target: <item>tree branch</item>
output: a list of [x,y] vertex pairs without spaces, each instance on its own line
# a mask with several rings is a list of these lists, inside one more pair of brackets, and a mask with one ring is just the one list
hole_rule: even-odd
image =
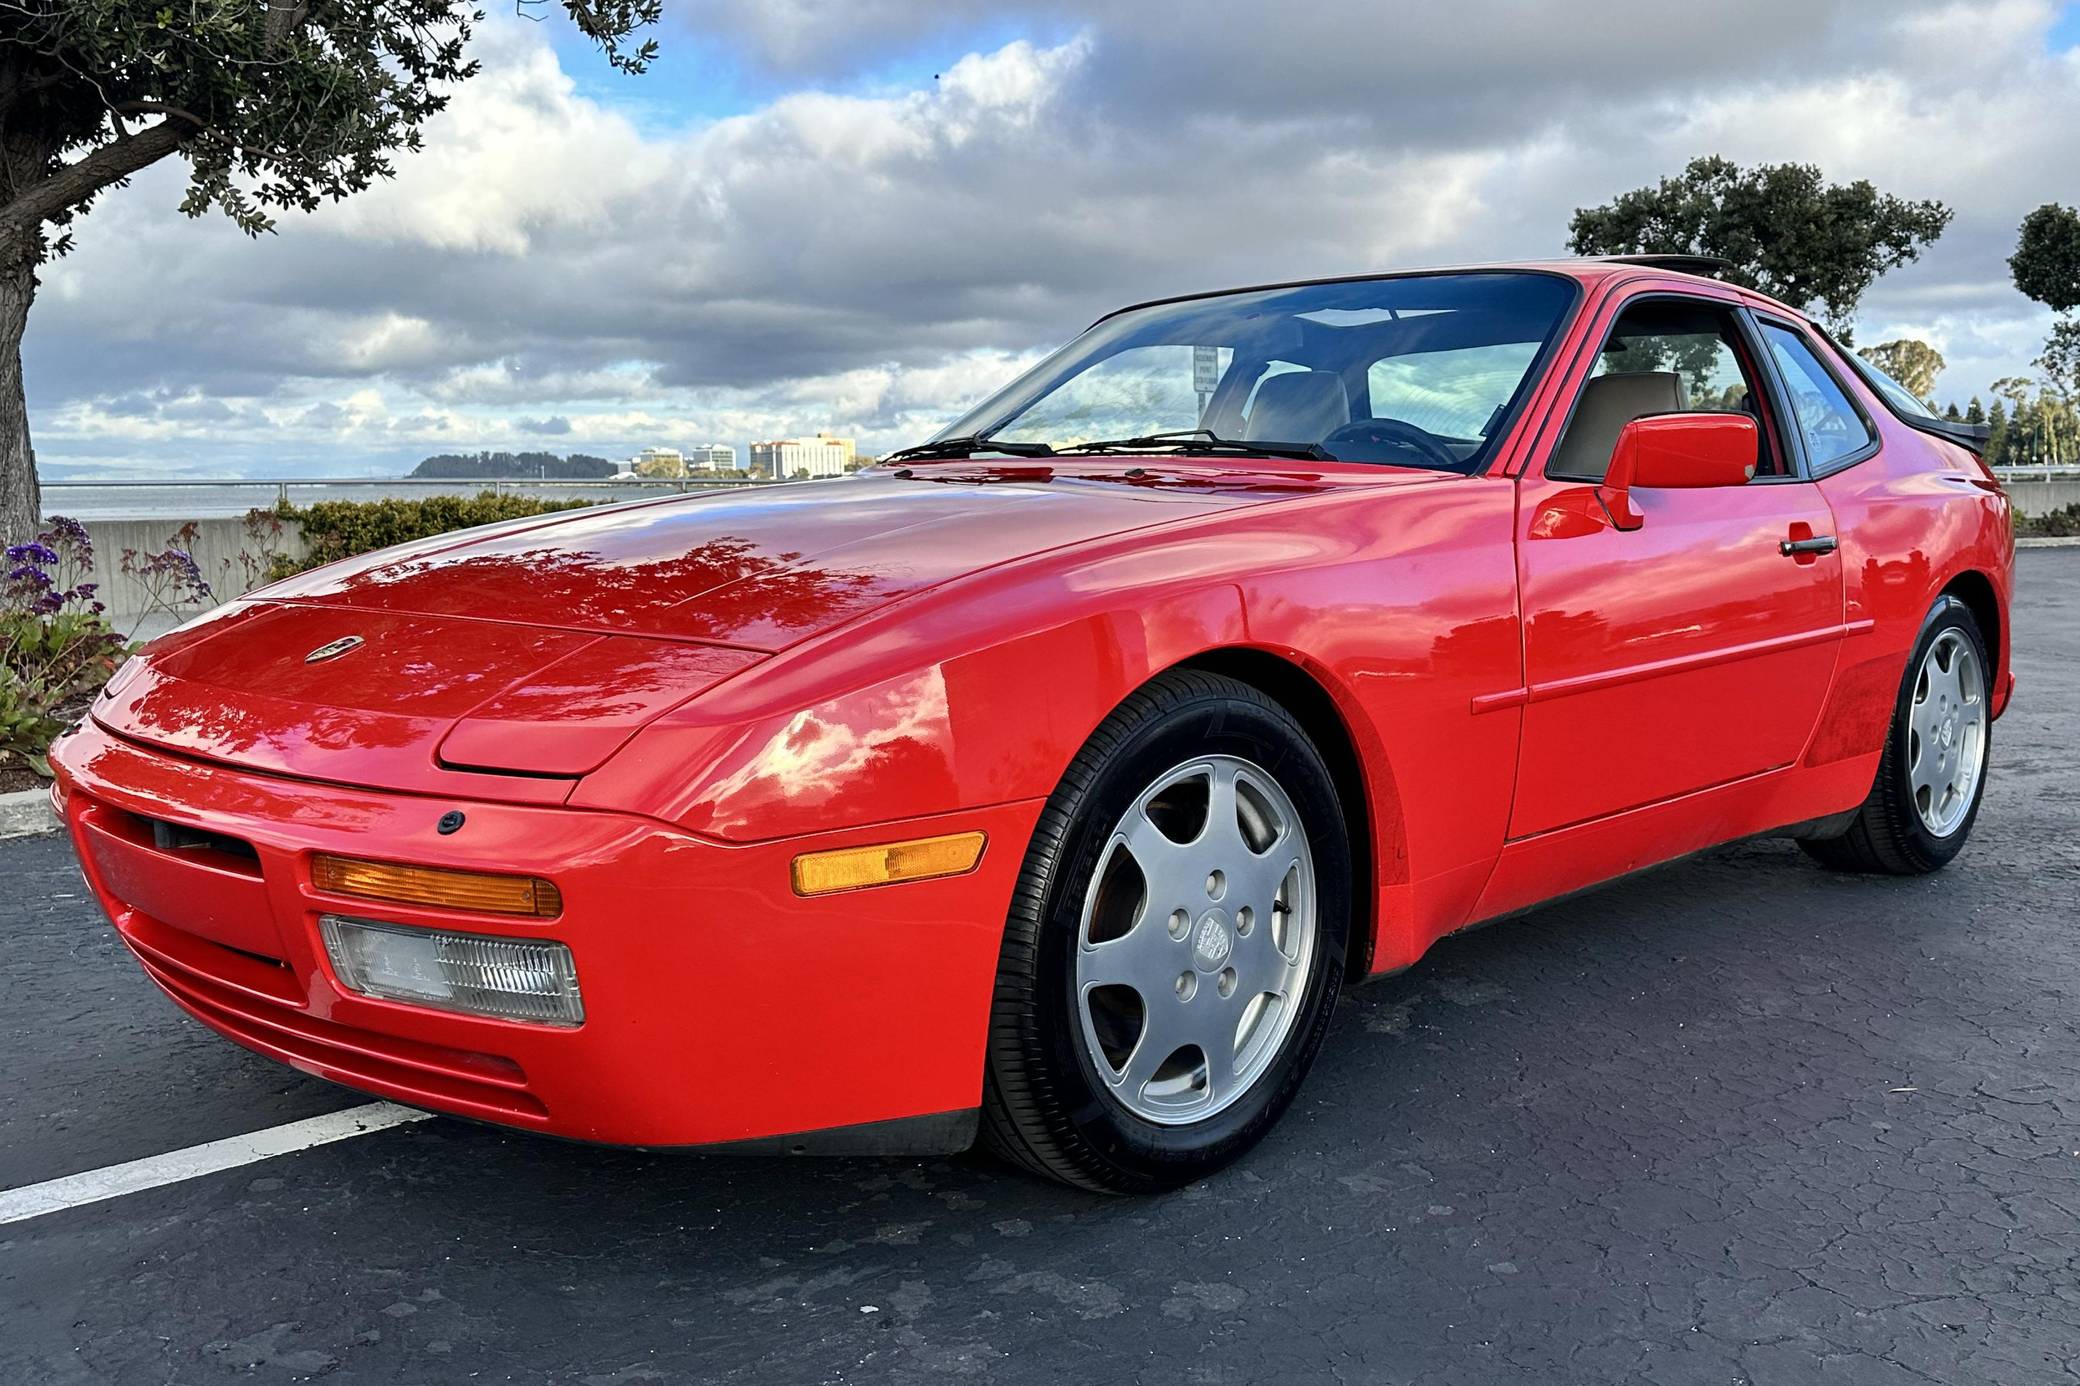
[[23,232],[176,151],[189,134],[176,117],[168,117],[159,123],[102,146],[24,189],[0,209],[0,227]]
[[204,120],[183,108],[154,100],[136,100],[121,104],[116,108],[120,113],[161,114],[176,117],[188,122],[199,130],[207,126]]
[[301,25],[308,9],[308,0],[269,0],[268,11],[265,23],[264,37],[268,52],[277,52],[295,29]]

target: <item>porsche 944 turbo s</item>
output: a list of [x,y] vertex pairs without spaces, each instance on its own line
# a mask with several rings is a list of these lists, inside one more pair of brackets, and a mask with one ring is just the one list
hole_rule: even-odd
[[1150,1191],[1196,1178],[1249,1148],[1294,1099],[1344,984],[1414,964],[1440,936],[1726,840],[1780,833],[1834,869],[1912,874],[1940,869],[1966,843],[1985,786],[1990,730],[2010,696],[2011,511],[1973,440],[1783,305],[1664,260],[1507,265],[1283,285],[1155,302],[1113,313],[932,440],[847,479],[638,501],[448,535],[327,566],[252,593],[149,645],[53,751],[57,799],[91,886],[151,979],[208,1027],[307,1072],[414,1106],[567,1137],[654,1147],[920,1152],[987,1142],[1020,1166],[1091,1188]]

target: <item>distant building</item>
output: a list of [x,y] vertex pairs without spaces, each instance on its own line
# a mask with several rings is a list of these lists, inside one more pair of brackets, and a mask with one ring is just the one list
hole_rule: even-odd
[[708,443],[683,450],[661,447],[644,448],[627,461],[615,464],[615,475],[621,477],[679,478],[717,473],[729,473],[737,470],[737,454],[732,444]]
[[656,478],[681,478],[686,475],[687,465],[685,456],[677,449],[658,447],[649,447],[641,450],[629,460],[629,470],[634,476]]
[[780,480],[793,479],[802,474],[815,478],[844,476],[852,467],[857,456],[854,439],[820,432],[814,436],[752,442],[749,451],[750,467],[753,474]]

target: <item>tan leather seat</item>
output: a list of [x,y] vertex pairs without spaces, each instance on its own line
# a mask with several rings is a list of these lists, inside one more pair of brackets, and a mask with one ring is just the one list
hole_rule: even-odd
[[1592,378],[1585,388],[1567,432],[1547,473],[1551,475],[1602,481],[1619,435],[1626,423],[1645,415],[1683,411],[1686,407],[1681,377],[1675,372],[1655,371],[1605,375]]
[[1308,370],[1271,376],[1259,382],[1244,430],[1245,440],[1316,443],[1351,421],[1349,397],[1341,377],[1333,372]]

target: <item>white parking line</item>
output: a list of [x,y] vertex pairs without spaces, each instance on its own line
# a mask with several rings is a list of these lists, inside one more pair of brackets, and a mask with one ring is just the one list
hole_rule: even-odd
[[278,1156],[424,1119],[432,1115],[382,1101],[192,1147],[0,1192],[0,1226],[273,1158]]

